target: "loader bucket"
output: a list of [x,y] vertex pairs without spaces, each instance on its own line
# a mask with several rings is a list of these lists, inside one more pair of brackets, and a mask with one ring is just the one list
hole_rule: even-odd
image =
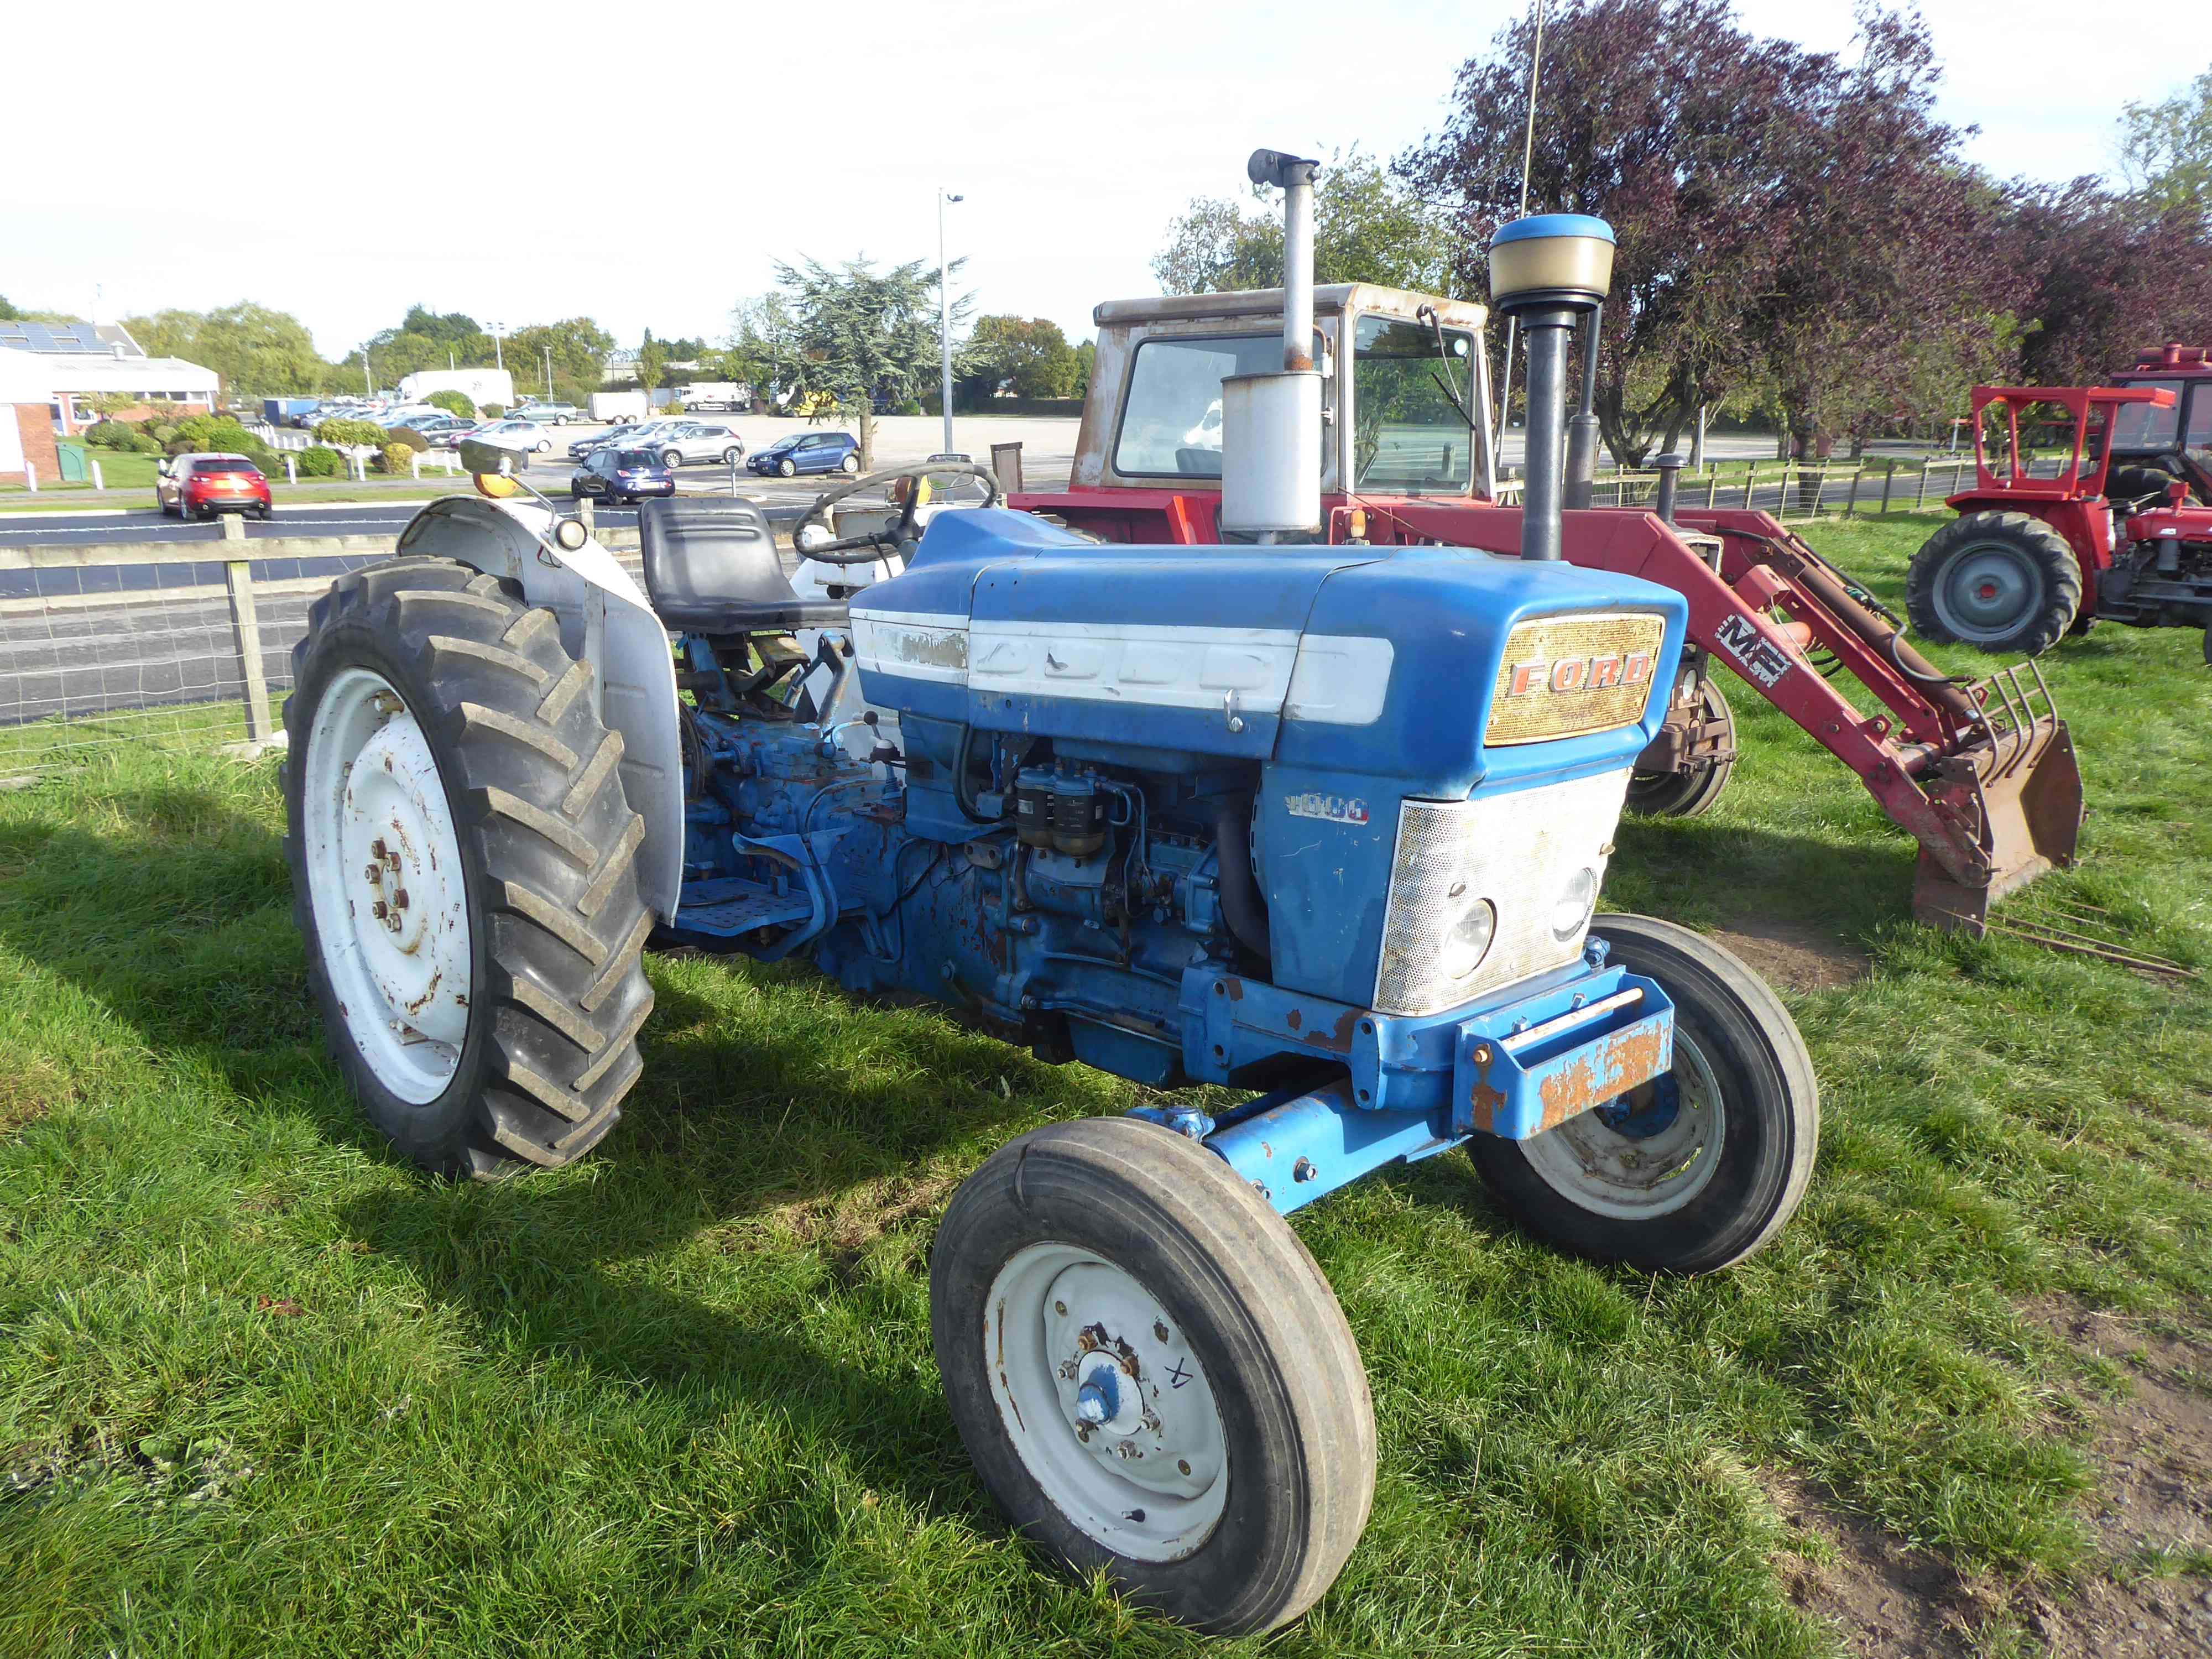
[[1938,927],[1984,933],[1990,905],[2051,870],[2073,866],[2083,812],[2083,791],[2078,764],[2065,721],[2057,716],[2047,687],[2033,663],[2023,665],[2033,684],[2021,680],[2022,667],[2005,670],[1975,686],[1970,695],[1981,714],[1982,737],[1940,763],[1925,785],[1930,801],[1953,826],[1963,856],[1957,869],[1947,868],[1923,841],[1914,896],[1915,918]]

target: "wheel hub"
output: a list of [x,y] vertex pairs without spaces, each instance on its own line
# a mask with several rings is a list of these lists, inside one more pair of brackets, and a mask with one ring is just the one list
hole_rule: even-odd
[[1934,594],[1940,616],[1952,632],[1968,641],[1999,638],[2010,632],[2039,602],[2041,584],[2035,574],[2010,546],[1986,543],[1969,545],[1958,555]]
[[986,1342],[992,1395],[1018,1453],[1053,1504],[1085,1534],[1122,1555],[1149,1560],[1178,1559],[1200,1547],[1223,1515],[1230,1482],[1226,1436],[1213,1391],[1198,1354],[1156,1298],[1131,1273],[1088,1250],[1068,1244],[1039,1243],[1022,1249],[999,1272],[991,1288]]
[[1675,1033],[1674,1069],[1648,1085],[1522,1143],[1530,1166],[1555,1190],[1585,1209],[1617,1218],[1642,1220],[1668,1214],[1692,1202],[1713,1178],[1725,1130],[1725,1103],[1717,1078],[1694,1040],[1679,1024]]
[[[1054,1374],[1067,1422],[1091,1457],[1138,1486],[1168,1495],[1194,1498],[1211,1483],[1221,1464],[1218,1418],[1193,1356],[1150,1297],[1122,1271],[1099,1262],[1066,1268],[1054,1282],[1045,1321],[1047,1352],[1061,1356]],[[1204,1398],[1187,1398],[1195,1387]]]
[[470,1026],[472,949],[459,839],[428,735],[398,695],[374,672],[356,667],[336,677],[318,705],[308,739],[301,810],[310,888],[323,961],[349,1034],[381,1082],[400,1097],[419,1103],[435,1098],[453,1077]]

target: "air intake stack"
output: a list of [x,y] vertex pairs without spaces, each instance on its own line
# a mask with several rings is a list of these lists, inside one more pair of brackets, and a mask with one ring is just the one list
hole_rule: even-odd
[[1258,149],[1247,162],[1251,182],[1280,187],[1285,198],[1284,342],[1282,368],[1277,372],[1226,377],[1222,381],[1222,490],[1220,522],[1223,532],[1255,535],[1267,543],[1284,532],[1315,532],[1319,526],[1322,418],[1322,374],[1313,358],[1313,180],[1319,163],[1269,149]]
[[1496,232],[1490,248],[1491,285],[1494,308],[1518,318],[1527,342],[1527,406],[1522,557],[1529,561],[1556,561],[1561,558],[1566,366],[1571,337],[1580,319],[1601,306],[1609,289],[1614,249],[1614,234],[1607,222],[1587,215],[1542,215],[1510,222]]

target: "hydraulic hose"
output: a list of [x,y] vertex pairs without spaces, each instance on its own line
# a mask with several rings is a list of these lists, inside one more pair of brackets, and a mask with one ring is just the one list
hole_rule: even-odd
[[1249,823],[1253,799],[1249,794],[1218,798],[1213,804],[1218,888],[1223,919],[1237,941],[1262,960],[1270,958],[1270,934],[1266,908],[1253,873]]

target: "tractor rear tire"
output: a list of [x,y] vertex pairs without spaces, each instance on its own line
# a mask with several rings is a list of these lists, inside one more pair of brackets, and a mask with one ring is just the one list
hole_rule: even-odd
[[1610,945],[1612,962],[1657,982],[1675,1006],[1674,1068],[1663,1078],[1523,1142],[1478,1133],[1467,1147],[1490,1191],[1520,1224],[1556,1247],[1597,1261],[1692,1275],[1738,1264],[1767,1243],[1796,1211],[1811,1178],[1819,1133],[1819,1090],[1809,1054],[1789,1012],[1764,981],[1724,947],[1687,929],[1649,917],[1611,913],[1596,917],[1590,931]]
[[1629,810],[1645,816],[1691,817],[1704,814],[1717,802],[1727,785],[1735,763],[1735,734],[1732,711],[1718,685],[1708,676],[1702,683],[1705,721],[1723,721],[1727,727],[1723,754],[1693,760],[1682,769],[1668,772],[1639,771],[1632,773],[1625,803]]
[[2105,489],[2106,500],[2116,502],[2133,501],[2154,494],[2163,495],[2179,478],[2172,472],[2160,467],[2136,465],[2113,468],[2108,476]]
[[1907,576],[1906,606],[1914,632],[1938,643],[1963,643],[1996,655],[2039,655],[2063,636],[2081,607],[2083,584],[2080,563],[2066,539],[2045,522],[2019,512],[1982,512],[1964,516],[1936,531],[1913,557]]
[[552,611],[527,605],[515,586],[453,561],[401,557],[343,576],[311,608],[307,634],[292,654],[295,690],[287,704],[287,852],[311,984],[333,1054],[371,1120],[404,1154],[434,1172],[489,1178],[574,1162],[606,1136],[642,1069],[635,1039],[653,1003],[641,958],[653,917],[641,897],[634,862],[645,823],[629,806],[618,769],[623,745],[595,714],[591,666],[568,653]]
[[[1372,1504],[1376,1443],[1371,1398],[1356,1342],[1327,1280],[1289,1224],[1217,1155],[1174,1132],[1127,1117],[1048,1124],[1003,1146],[963,1183],[946,1210],[931,1254],[931,1317],[934,1349],[953,1417],[984,1486],[1019,1531],[1084,1575],[1103,1570],[1121,1594],[1206,1632],[1231,1636],[1273,1630],[1299,1617],[1330,1587],[1360,1536]],[[1115,1419],[1086,1428],[1079,1388],[1094,1365],[1109,1363]]]

